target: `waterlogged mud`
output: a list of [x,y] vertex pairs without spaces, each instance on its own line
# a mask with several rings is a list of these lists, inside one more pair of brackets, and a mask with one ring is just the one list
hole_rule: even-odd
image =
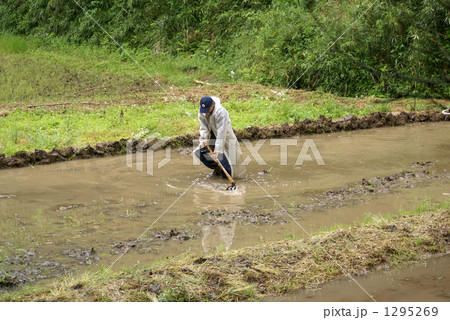
[[422,162],[416,162],[411,164],[410,166],[413,167],[417,168],[430,167],[435,165],[436,164],[432,161],[426,161]]
[[35,251],[25,251],[20,254],[2,257],[0,261],[1,268],[0,269],[0,291],[16,287],[20,285],[40,280],[63,276],[69,269],[63,264],[54,260],[38,255]]
[[[428,112],[374,113],[370,115],[359,118],[352,115],[348,115],[333,122],[331,117],[327,118],[321,115],[317,120],[306,119],[302,121],[297,120],[292,124],[287,124],[262,127],[249,127],[235,131],[236,136],[239,140],[246,139],[252,140],[261,139],[289,137],[308,134],[317,134],[362,129],[377,128],[385,126],[402,126],[411,123],[445,121],[449,121],[450,117],[436,111],[437,112]],[[127,146],[127,139],[122,139],[118,141],[101,143],[97,144],[93,147],[89,145],[83,148],[75,148],[71,147],[59,150],[55,148],[49,152],[42,150],[36,150],[33,152],[20,151],[11,156],[7,157],[3,154],[0,154],[0,169],[20,167],[35,165],[42,165],[71,160],[101,157],[125,153]],[[142,144],[142,151],[156,145],[155,150],[161,149],[168,145],[174,147],[192,146],[194,140],[198,138],[198,133],[196,132],[182,136],[170,138],[159,141],[155,138],[143,143],[140,141],[134,141],[132,145],[134,152],[138,144]]]
[[264,209],[260,208],[258,211],[250,210],[249,209],[237,211],[229,211],[221,209],[213,210],[209,210],[198,213],[202,216],[207,218],[207,220],[203,220],[197,224],[201,226],[210,225],[212,226],[217,225],[225,225],[238,222],[238,223],[255,225],[266,224],[274,224],[287,223],[283,213],[279,212],[264,212]]
[[81,249],[71,249],[65,250],[64,249],[63,254],[71,258],[73,258],[77,260],[80,265],[90,265],[101,258],[97,256],[97,252],[94,247],[91,247],[93,248],[87,250]]
[[163,230],[156,232],[154,232],[149,235],[135,239],[127,240],[118,242],[111,245],[112,248],[111,253],[114,254],[122,254],[129,251],[131,249],[135,252],[140,254],[145,253],[150,253],[160,249],[162,244],[160,243],[163,241],[169,241],[169,240],[182,242],[190,240],[198,239],[200,236],[200,232],[195,230],[175,229],[169,230]]
[[[386,194],[394,190],[402,188],[414,188],[415,185],[427,180],[450,179],[450,173],[439,174],[431,173],[426,170],[417,170],[415,171],[403,171],[399,173],[383,177],[374,177],[367,179],[363,178],[360,183],[335,190],[331,190],[324,192],[321,196],[312,198],[309,200],[313,203],[303,204],[298,204],[297,207],[303,210],[312,210],[316,208],[329,207],[341,207],[353,201],[364,201],[359,195],[365,195]],[[417,162],[411,165],[412,166],[417,168],[428,167],[435,164],[431,161],[427,161],[423,162]]]

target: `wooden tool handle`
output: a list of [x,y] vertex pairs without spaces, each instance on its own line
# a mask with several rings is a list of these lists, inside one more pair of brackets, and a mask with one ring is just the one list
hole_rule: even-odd
[[[221,168],[227,177],[230,182],[230,183],[235,184],[234,181],[227,171],[223,166],[220,161],[216,158],[212,156],[214,160]],[[210,145],[206,145],[207,148],[211,155],[214,154],[209,146]]]

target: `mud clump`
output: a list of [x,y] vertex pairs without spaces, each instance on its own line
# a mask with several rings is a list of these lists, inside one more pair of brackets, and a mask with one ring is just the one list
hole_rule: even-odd
[[0,269],[0,289],[3,288],[9,288],[18,286],[20,283],[20,282],[16,277],[12,277],[8,275],[4,274]]
[[236,222],[236,221],[241,223],[248,224],[258,225],[263,224],[267,224],[286,223],[286,221],[279,218],[272,213],[268,212],[253,212],[247,209],[243,210],[237,211],[232,212],[221,209],[215,210],[209,210],[198,213],[207,218],[207,219],[198,223],[198,225],[224,225]]
[[[376,128],[386,126],[401,126],[411,123],[426,122],[449,121],[450,117],[437,111],[433,112],[416,112],[384,113],[377,112],[363,117],[358,118],[353,115],[348,115],[333,122],[331,117],[320,116],[317,120],[306,119],[300,122],[297,118],[293,124],[285,124],[262,127],[249,127],[235,131],[236,136],[239,140],[246,139],[254,140],[258,139],[279,138],[310,134],[315,134],[362,129]],[[54,149],[49,152],[37,149],[33,152],[20,151],[8,157],[0,153],[0,169],[13,168],[66,161],[77,159],[85,159],[126,153],[127,139],[122,139],[118,141],[99,143],[93,147],[89,145],[83,148]],[[176,147],[185,147],[192,146],[193,141],[198,139],[198,132],[176,137],[160,139],[155,138],[148,141],[133,141],[131,147],[134,153],[138,145],[143,151],[151,147],[155,150],[161,149],[167,146]],[[187,153],[186,149],[182,152]]]
[[172,229],[170,230],[164,230],[155,232],[148,237],[144,238],[132,239],[114,243],[111,246],[113,249],[111,253],[114,254],[121,254],[125,253],[132,248],[136,250],[140,253],[145,253],[152,252],[159,249],[162,245],[162,241],[176,241],[183,242],[200,238],[200,232],[192,230],[176,229]]
[[185,241],[189,240],[194,239],[195,235],[190,232],[186,230],[182,230],[172,229],[169,231],[161,231],[154,234],[153,237],[156,239],[166,241],[172,240],[181,241]]
[[420,168],[426,167],[430,167],[435,165],[435,163],[431,161],[426,161],[422,162],[417,162],[410,164],[411,167]]
[[0,268],[0,290],[7,290],[28,283],[38,280],[59,277],[64,274],[67,270],[66,266],[63,265],[56,261],[47,259],[36,254],[36,252],[29,250],[31,251],[25,251],[20,254],[4,257],[2,263],[2,268]]
[[93,246],[92,248],[88,250],[78,249],[71,249],[65,250],[64,249],[63,254],[71,258],[73,258],[77,259],[79,264],[82,265],[91,265],[94,261],[98,261],[100,259],[98,256],[94,256],[98,253],[97,252]]
[[208,260],[202,257],[200,257],[193,261],[194,264],[202,264],[206,262]]

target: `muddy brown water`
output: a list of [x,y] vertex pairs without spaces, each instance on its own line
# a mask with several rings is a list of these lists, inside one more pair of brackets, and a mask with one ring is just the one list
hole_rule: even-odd
[[[120,257],[112,269],[146,263],[187,252],[202,254],[257,244],[263,241],[298,238],[338,223],[348,224],[369,214],[388,213],[412,209],[426,198],[436,201],[448,201],[450,192],[449,173],[450,144],[448,140],[450,125],[443,122],[307,136],[288,140],[292,144],[287,149],[287,165],[280,165],[280,146],[271,144],[270,139],[262,143],[259,153],[267,165],[260,165],[250,156],[251,161],[246,167],[246,178],[237,181],[238,189],[232,192],[225,191],[228,182],[204,177],[210,171],[202,166],[194,165],[189,150],[171,150],[171,161],[157,170],[156,165],[165,158],[165,150],[154,152],[155,167],[153,176],[137,170],[126,166],[126,156],[74,161],[50,165],[0,171],[0,272],[16,275],[24,282],[36,281],[70,272],[96,270],[101,266],[108,267]],[[387,176],[405,171],[423,169],[440,178],[423,177],[407,187],[395,188],[384,194],[362,194],[340,203],[304,211],[298,204],[314,202],[315,197],[325,192],[360,183],[362,179]],[[268,221],[237,219],[199,214],[206,211],[219,209],[234,212],[248,210],[272,215]],[[318,165],[311,151],[312,161],[305,161],[302,166],[295,164],[305,139],[313,139],[326,165]],[[431,161],[433,165],[415,169],[411,163]],[[280,209],[273,199],[290,213],[295,222]],[[244,157],[250,154],[243,144]],[[131,245],[126,255],[120,256]]]
[[[448,269],[450,261],[450,255],[439,258],[406,265],[394,270],[384,271],[378,271],[368,275],[355,277],[355,279],[376,301],[407,302],[446,302],[450,301],[450,275]],[[372,301],[369,296],[363,293],[353,280],[349,279],[334,281],[324,285],[320,288],[313,290],[305,290],[295,294],[278,297],[266,297],[264,301],[289,301],[308,302],[341,301],[368,302]]]

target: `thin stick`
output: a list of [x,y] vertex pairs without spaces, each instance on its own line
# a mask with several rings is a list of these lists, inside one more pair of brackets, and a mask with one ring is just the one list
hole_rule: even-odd
[[97,105],[97,106],[101,105],[100,103],[90,102],[79,102],[73,101],[75,102],[67,102],[55,103],[45,104],[27,105],[26,108],[32,108],[41,106],[45,107],[54,106],[68,105],[73,104],[80,104],[93,105]]
[[[223,166],[218,159],[213,156],[212,157],[216,163],[220,166],[223,171],[232,185],[233,186],[235,186],[235,182]],[[211,154],[212,155],[213,153],[209,145],[206,145],[206,146]]]

